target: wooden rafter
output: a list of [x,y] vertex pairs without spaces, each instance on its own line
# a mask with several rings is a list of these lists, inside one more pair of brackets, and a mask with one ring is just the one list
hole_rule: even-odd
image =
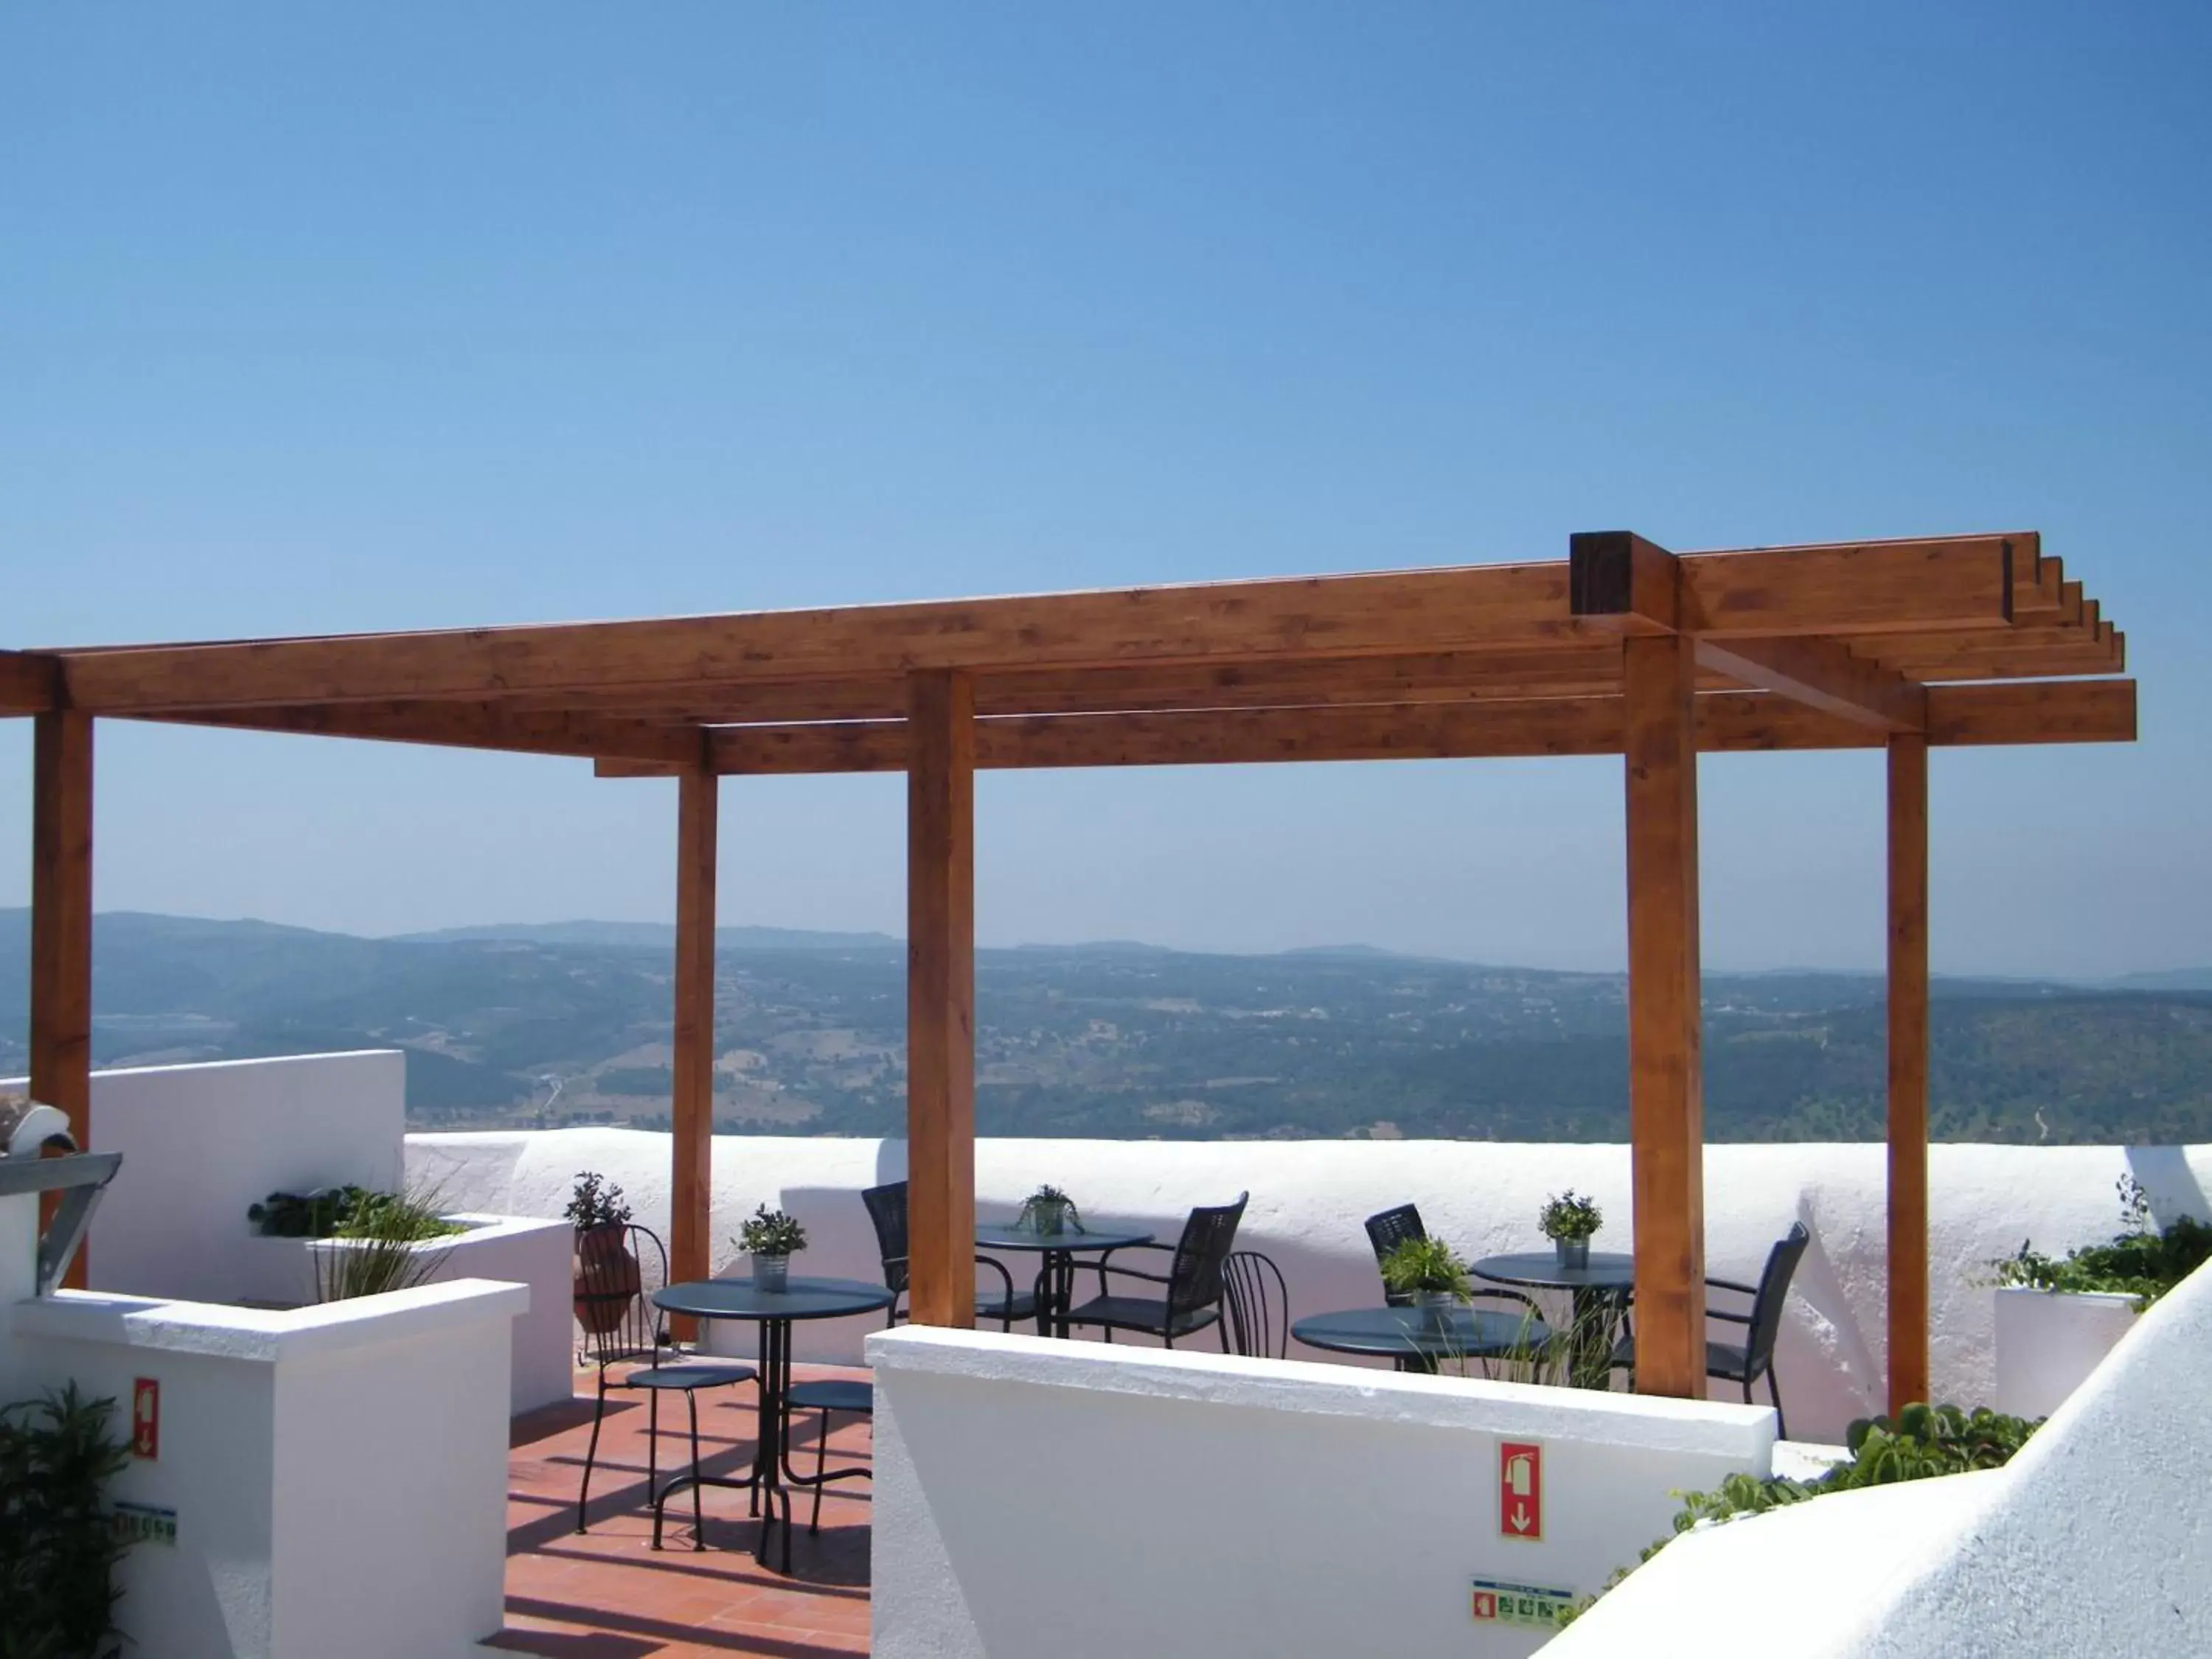
[[229,729],[347,738],[527,753],[594,757],[606,756],[680,766],[695,763],[702,750],[699,729],[555,710],[513,710],[489,702],[410,702],[201,710],[186,714],[133,716],[161,723],[204,725]]

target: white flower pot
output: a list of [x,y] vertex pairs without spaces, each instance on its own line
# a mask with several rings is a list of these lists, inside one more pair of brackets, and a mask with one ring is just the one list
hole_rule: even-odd
[[2113,1293],[2063,1293],[2022,1287],[2000,1287],[1996,1293],[1994,1409],[2033,1419],[2051,1414],[2095,1369],[2138,1318],[2132,1297]]

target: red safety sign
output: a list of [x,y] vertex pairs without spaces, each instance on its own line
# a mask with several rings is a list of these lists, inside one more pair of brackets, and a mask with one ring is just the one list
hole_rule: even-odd
[[159,1382],[156,1379],[137,1378],[134,1387],[131,1449],[134,1456],[146,1460],[156,1460],[159,1454],[160,1426]]
[[1536,1443],[1501,1442],[1499,1448],[1499,1528],[1502,1536],[1540,1540],[1543,1534],[1542,1503],[1542,1448]]

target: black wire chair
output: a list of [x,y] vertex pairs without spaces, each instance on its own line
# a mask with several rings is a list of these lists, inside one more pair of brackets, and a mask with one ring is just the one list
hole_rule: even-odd
[[[818,1533],[823,1490],[832,1480],[868,1477],[865,1466],[830,1476],[825,1468],[832,1413],[872,1417],[872,1383],[867,1381],[819,1378],[794,1383],[786,1392],[789,1412],[815,1411],[817,1460],[809,1532]],[[899,1303],[908,1291],[910,1254],[908,1228],[908,1183],[901,1181],[866,1189],[860,1194],[878,1240],[884,1284],[895,1294],[885,1321],[890,1328],[908,1316]],[[1010,1272],[997,1260],[978,1254],[975,1259],[979,1267],[989,1268],[1002,1283],[999,1294],[977,1296],[976,1317],[999,1320],[1004,1331],[1011,1331],[1014,1320],[1033,1318],[1036,1305],[1034,1292],[1015,1291]]]
[[1286,1358],[1289,1331],[1286,1284],[1278,1265],[1265,1254],[1251,1250],[1235,1250],[1224,1259],[1223,1279],[1231,1351],[1244,1356]]
[[[1778,1438],[1787,1438],[1786,1423],[1773,1364],[1773,1353],[1790,1282],[1810,1240],[1808,1228],[1801,1221],[1772,1246],[1757,1286],[1717,1278],[1707,1278],[1706,1287],[1751,1297],[1750,1312],[1737,1314],[1708,1308],[1708,1317],[1746,1326],[1746,1340],[1741,1346],[1707,1340],[1707,1376],[1739,1383],[1745,1403],[1752,1403],[1752,1385],[1764,1376],[1778,1419]],[[1609,1368],[1628,1370],[1632,1382],[1635,1364],[1634,1338],[1631,1334],[1613,1348]]]
[[[735,1362],[676,1364],[684,1358],[647,1294],[652,1283],[667,1283],[667,1255],[659,1237],[643,1226],[624,1224],[620,1233],[587,1234],[579,1239],[580,1285],[574,1298],[586,1330],[586,1352],[598,1374],[597,1401],[577,1504],[577,1533],[586,1531],[588,1490],[608,1396],[612,1390],[642,1390],[648,1398],[648,1501],[658,1492],[658,1401],[663,1392],[682,1392],[689,1409],[692,1475],[698,1476],[700,1459],[697,1390],[759,1381],[754,1366]],[[702,1524],[698,1486],[694,1484],[695,1528]],[[647,1267],[658,1268],[657,1281],[647,1278]]]
[[[1236,1232],[1249,1199],[1247,1192],[1229,1205],[1192,1209],[1178,1244],[1132,1244],[1104,1251],[1093,1266],[1099,1276],[1101,1294],[1066,1315],[1067,1324],[1101,1326],[1109,1343],[1115,1329],[1125,1329],[1155,1335],[1170,1348],[1176,1339],[1220,1323],[1220,1307],[1224,1293],[1224,1264],[1233,1249]],[[1172,1253],[1169,1273],[1162,1275],[1114,1263],[1111,1258],[1137,1249]],[[1109,1274],[1132,1278],[1164,1286],[1165,1295],[1158,1297],[1111,1294],[1106,1284]],[[1226,1352],[1230,1334],[1225,1326],[1216,1334]]]

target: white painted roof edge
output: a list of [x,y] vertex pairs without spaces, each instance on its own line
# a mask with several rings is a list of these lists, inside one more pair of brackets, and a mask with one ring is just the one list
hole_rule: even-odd
[[1249,1358],[1201,1351],[1135,1348],[988,1332],[908,1327],[870,1335],[866,1355],[880,1377],[905,1374],[963,1376],[1043,1387],[1087,1389],[1159,1399],[1206,1401],[1323,1415],[1352,1415],[1502,1433],[1564,1433],[1577,1438],[1737,1458],[1764,1470],[1774,1441],[1775,1413],[1769,1407],[1394,1372],[1307,1361]]
[[525,1284],[465,1278],[366,1297],[288,1310],[264,1310],[74,1291],[17,1302],[9,1310],[15,1334],[172,1352],[272,1364],[404,1340],[491,1318],[510,1319],[528,1310],[529,1290]]

